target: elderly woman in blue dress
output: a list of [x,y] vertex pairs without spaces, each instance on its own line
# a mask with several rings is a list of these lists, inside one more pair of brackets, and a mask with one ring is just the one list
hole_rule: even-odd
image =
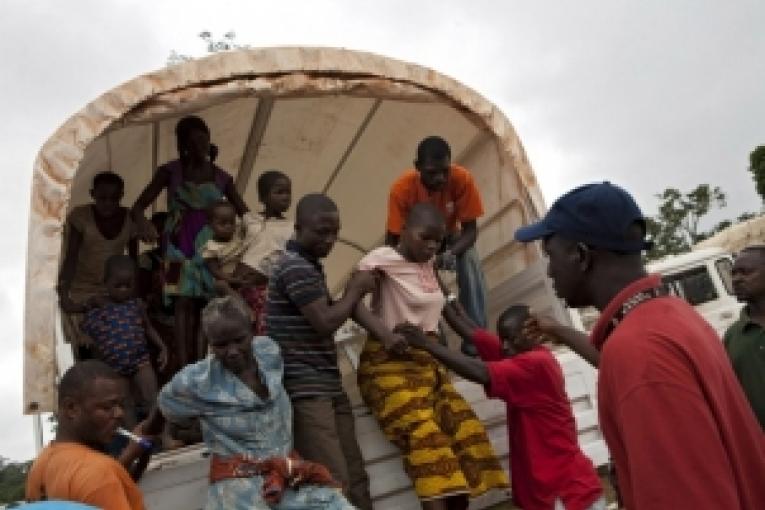
[[200,418],[205,442],[211,453],[210,480],[206,509],[278,509],[283,510],[312,509],[339,510],[352,509],[323,466],[298,459],[292,454],[292,411],[289,399],[282,385],[283,364],[278,346],[268,337],[252,337],[250,312],[246,304],[234,295],[213,299],[202,312],[202,329],[208,339],[212,354],[205,359],[184,368],[161,390],[158,401],[162,414],[170,421],[181,422],[194,418]]

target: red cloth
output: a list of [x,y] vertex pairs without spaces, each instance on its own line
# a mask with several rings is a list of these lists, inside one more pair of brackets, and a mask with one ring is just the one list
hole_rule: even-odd
[[622,290],[604,310],[592,334],[592,343],[602,351],[598,387],[600,423],[614,462],[624,503],[627,509],[713,510],[765,509],[765,437],[736,379],[719,337],[707,322],[685,301],[670,296],[651,299],[635,307],[611,333],[611,320],[626,301],[637,293],[660,286],[660,276],[652,275],[636,281]]
[[279,504],[287,487],[296,488],[302,485],[315,485],[339,488],[340,484],[333,479],[328,469],[320,464],[302,459],[294,450],[288,457],[271,457],[264,459],[256,459],[240,455],[228,457],[222,457],[214,454],[211,458],[209,477],[210,483],[232,478],[247,478],[260,474],[263,478],[261,493],[264,500],[270,505]]
[[255,335],[265,335],[265,329],[266,305],[267,289],[267,285],[258,285],[260,286],[245,287],[239,288],[239,293],[251,309],[252,315],[253,331]]
[[602,487],[592,463],[579,448],[574,417],[564,387],[564,376],[558,363],[547,348],[540,346],[508,358],[503,358],[499,338],[486,330],[477,330],[472,339],[480,356],[486,363],[490,376],[490,383],[487,389],[488,396],[504,400],[507,405],[507,420],[509,436],[513,495],[516,504],[526,510],[552,510],[556,498],[561,498],[567,510],[581,510],[589,507],[602,495]]

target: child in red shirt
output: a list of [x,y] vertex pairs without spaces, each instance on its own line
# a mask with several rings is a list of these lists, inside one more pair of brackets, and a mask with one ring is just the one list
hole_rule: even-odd
[[464,338],[472,340],[480,356],[479,360],[460,354],[428,339],[411,325],[401,325],[395,329],[404,335],[411,346],[424,349],[464,378],[485,385],[488,397],[503,399],[507,406],[507,419],[511,457],[511,472],[514,503],[525,510],[588,510],[605,509],[602,487],[592,463],[579,448],[574,417],[565,390],[562,370],[549,349],[539,344],[537,339],[523,334],[523,324],[529,317],[528,306],[512,306],[502,313],[497,322],[498,336],[476,327],[453,301],[444,308],[444,316],[455,331]]

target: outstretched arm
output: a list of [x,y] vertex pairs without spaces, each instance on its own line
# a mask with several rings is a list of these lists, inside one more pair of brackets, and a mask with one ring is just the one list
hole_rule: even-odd
[[474,245],[477,239],[478,230],[477,229],[477,221],[475,220],[465,222],[461,223],[461,228],[459,236],[449,250],[456,256],[461,256],[466,251]]
[[451,328],[461,337],[467,341],[471,341],[478,327],[464,312],[458,302],[454,301],[446,304],[442,312],[442,315]]
[[159,195],[168,184],[169,180],[169,173],[161,166],[155,173],[151,181],[142,192],[132,207],[130,211],[131,216],[137,226],[139,238],[143,241],[148,242],[154,242],[158,239],[159,234],[151,223],[144,215],[144,211]]
[[377,277],[373,271],[358,271],[352,275],[347,285],[343,296],[340,300],[330,303],[325,295],[299,308],[303,315],[317,332],[323,335],[331,335],[349,318],[353,315],[357,305],[366,294],[374,290],[377,285]]
[[158,351],[157,365],[160,372],[166,369],[168,358],[168,352],[167,347],[159,334],[153,326],[144,307],[143,306],[142,311],[145,332],[147,338],[157,347]]
[[353,318],[356,322],[367,330],[370,334],[381,342],[386,350],[395,352],[400,354],[406,351],[407,347],[406,340],[400,335],[389,330],[378,317],[373,314],[366,306],[363,301],[359,301],[354,310]]
[[410,324],[403,324],[394,328],[394,332],[402,334],[410,345],[425,350],[442,362],[446,366],[464,378],[483,385],[488,385],[490,382],[490,377],[488,369],[484,362],[464,355],[459,352],[451,350],[437,342],[429,340],[419,328]]
[[575,329],[561,324],[554,320],[547,317],[535,316],[526,321],[524,328],[524,334],[538,339],[542,341],[551,339],[567,346],[586,361],[596,368],[599,366],[600,353],[592,344],[588,336],[584,333]]

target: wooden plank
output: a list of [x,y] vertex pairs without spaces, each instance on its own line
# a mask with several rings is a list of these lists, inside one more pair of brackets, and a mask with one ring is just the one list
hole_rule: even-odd
[[239,193],[243,196],[248,185],[261,144],[273,109],[274,99],[269,97],[263,97],[259,99],[245,147],[245,150],[241,160],[239,169],[236,176],[235,186]]
[[[376,99],[348,145],[348,146],[339,160],[324,186],[322,192],[326,194],[328,190],[352,153],[371,121],[383,102],[382,99]],[[365,251],[362,247],[362,252],[366,252]]]

